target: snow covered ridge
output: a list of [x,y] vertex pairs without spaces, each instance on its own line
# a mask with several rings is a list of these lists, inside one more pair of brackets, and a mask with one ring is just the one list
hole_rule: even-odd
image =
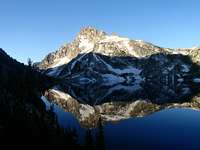
[[105,54],[103,55],[116,56],[122,56],[120,55],[139,57],[144,57],[151,54],[160,52],[164,51],[169,52],[171,51],[155,45],[141,40],[131,40],[131,39],[115,35],[109,35],[104,32],[91,27],[85,27],[87,28],[83,28],[77,36],[72,42],[60,47],[56,52],[51,53],[45,57],[45,59],[39,64],[39,68],[41,69],[45,69],[57,67],[66,64],[78,55],[78,54],[83,53],[87,53],[91,52]]

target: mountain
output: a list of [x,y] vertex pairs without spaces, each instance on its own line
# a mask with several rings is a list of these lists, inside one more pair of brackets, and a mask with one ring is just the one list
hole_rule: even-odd
[[143,116],[161,109],[172,107],[186,107],[199,108],[198,97],[193,97],[199,93],[199,89],[200,72],[199,65],[199,48],[182,49],[173,49],[160,47],[144,41],[138,40],[133,40],[115,35],[109,35],[92,27],[88,27],[81,30],[73,42],[61,47],[59,50],[46,56],[42,62],[38,64],[38,68],[45,74],[59,80],[51,89],[44,92],[47,99],[56,103],[66,110],[73,113],[84,126],[96,126],[100,117],[105,121],[116,121],[134,116]]
[[[128,38],[121,37],[117,35],[109,35],[104,32],[91,27],[86,27],[81,30],[77,35],[75,39],[70,43],[66,44],[62,46],[55,52],[48,54],[42,61],[42,62],[37,65],[40,69],[44,69],[45,70],[55,68],[63,65],[66,64],[76,57],[80,54],[91,53],[89,52],[95,53],[99,53],[103,55],[110,56],[130,56],[139,58],[148,56],[159,53],[172,54],[178,54],[187,55],[191,57],[193,61],[199,63],[199,47],[189,48],[181,48],[177,49],[165,48],[158,46],[155,45],[151,43],[140,40],[132,40]],[[49,74],[51,75],[50,71]]]
[[90,27],[86,27],[81,30],[73,42],[70,43],[65,45],[60,48],[55,52],[48,54],[39,66],[41,70],[42,69],[53,68],[67,63],[74,58],[79,54],[83,53],[87,53],[91,52],[96,53],[100,53],[109,56],[126,56],[143,57],[148,56],[152,54],[163,52],[170,52],[170,49],[165,49],[147,42],[146,42],[139,40],[133,40],[115,35],[109,35],[102,31],[98,31],[97,29]]

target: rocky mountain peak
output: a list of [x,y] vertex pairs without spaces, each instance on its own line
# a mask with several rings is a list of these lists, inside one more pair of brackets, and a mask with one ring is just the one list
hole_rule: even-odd
[[91,52],[95,53],[99,53],[108,56],[130,56],[138,58],[147,57],[152,56],[150,55],[159,53],[172,54],[180,54],[187,55],[191,56],[194,61],[199,63],[199,53],[198,48],[192,49],[194,48],[188,49],[173,49],[165,48],[158,46],[155,45],[151,43],[140,40],[134,40],[114,34],[109,35],[103,31],[97,29],[89,26],[90,27],[85,27],[80,30],[75,39],[71,42],[62,46],[55,52],[48,54],[43,61],[39,64],[39,68],[42,69],[48,69],[58,67],[66,64],[76,57],[80,54],[86,54]]
[[104,36],[105,38],[106,33],[104,31],[98,30],[97,29],[90,26],[86,27],[85,27],[81,29],[77,36],[77,39],[81,39],[80,40],[84,38],[85,39],[87,39],[91,42],[95,42],[103,38]]
[[91,27],[86,27],[82,29],[81,29],[74,40],[70,43],[65,44],[61,46],[58,50],[47,55],[44,59],[39,65],[39,68],[42,69],[47,69],[56,67],[68,63],[71,59],[75,58],[78,54],[82,52],[83,53],[88,50],[92,50],[93,49],[96,42],[104,38],[106,34],[105,32],[101,31]]

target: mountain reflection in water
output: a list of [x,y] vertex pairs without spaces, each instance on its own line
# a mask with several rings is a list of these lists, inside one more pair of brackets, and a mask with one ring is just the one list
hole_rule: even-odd
[[[64,112],[62,109],[56,106],[54,108],[60,124],[68,128],[70,123],[70,128],[74,128],[77,131],[80,143],[94,142],[98,142],[103,143],[102,147],[106,149],[112,149],[119,150],[123,149],[132,150],[136,149],[137,150],[153,150],[158,149],[167,150],[176,149],[187,150],[189,149],[196,150],[200,149],[199,138],[200,140],[200,111],[189,109],[185,109],[179,108],[175,109],[167,109],[160,111],[148,116],[140,118],[132,118],[115,123],[107,122],[102,126],[95,128],[91,128],[89,129],[85,128],[81,128],[77,120],[72,114]],[[87,141],[88,137],[92,139],[91,141]],[[99,140],[98,138],[97,134],[101,136]]]

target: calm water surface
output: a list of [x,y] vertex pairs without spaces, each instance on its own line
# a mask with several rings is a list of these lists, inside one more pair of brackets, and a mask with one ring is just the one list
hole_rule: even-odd
[[[166,109],[148,116],[139,118],[132,118],[115,123],[109,122],[105,123],[103,127],[103,132],[105,143],[106,149],[112,149],[116,150],[120,149],[141,150],[176,150],[200,150],[200,111],[189,109],[182,109],[178,108],[176,109]],[[79,136],[80,143],[84,142],[85,133],[88,129],[82,128],[78,121],[71,113],[65,112],[62,109],[55,105],[54,109],[57,115],[59,123],[63,127],[68,128],[72,128],[76,129]],[[97,129],[89,129],[94,135],[97,131]]]

